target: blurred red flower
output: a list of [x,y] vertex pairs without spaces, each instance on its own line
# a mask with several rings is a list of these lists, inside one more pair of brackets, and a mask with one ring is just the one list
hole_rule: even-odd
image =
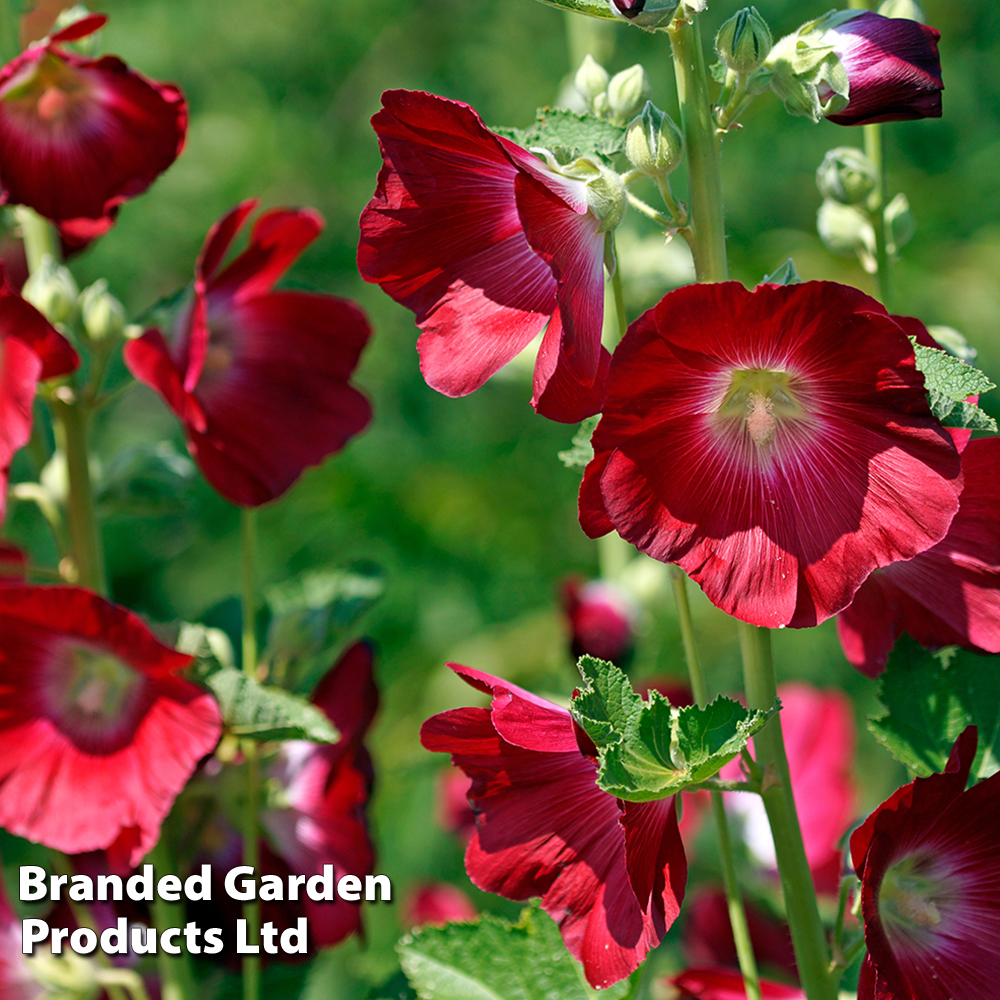
[[[692,968],[666,981],[679,992],[679,1000],[746,1000],[747,996],[743,979],[740,973],[722,969],[710,968]],[[807,1000],[806,995],[800,988],[772,982],[762,979],[759,984],[763,1000]]]
[[328,295],[272,290],[275,283],[320,232],[324,222],[313,210],[273,210],[260,215],[253,227],[248,248],[220,270],[225,253],[257,202],[246,200],[212,227],[196,265],[193,302],[180,315],[170,345],[156,328],[124,346],[125,361],[134,376],[157,391],[184,424],[189,447],[209,483],[225,498],[242,506],[256,506],[277,498],[291,487],[307,466],[316,465],[366,427],[372,414],[368,400],[348,382],[371,332],[364,316],[354,303]]
[[0,268],[0,522],[4,517],[9,468],[14,454],[30,440],[32,425],[32,410],[38,382],[71,373],[79,365],[79,357],[69,341],[55,330],[42,314],[10,287],[4,271]]
[[0,586],[0,824],[10,832],[69,854],[109,848],[135,867],[157,842],[162,821],[201,757],[211,752],[221,735],[221,718],[214,698],[175,674],[193,659],[159,643],[136,615],[82,588]]
[[420,92],[386,91],[382,110],[372,118],[384,160],[374,197],[362,214],[358,264],[361,274],[416,314],[422,374],[431,387],[451,398],[471,393],[523,350],[548,323],[535,364],[533,405],[541,415],[572,423],[600,411],[609,357],[602,344],[605,237],[601,221],[588,206],[586,182],[558,174],[524,149],[488,130],[470,106]]
[[466,869],[475,886],[516,901],[541,896],[543,909],[557,922],[568,951],[582,962],[586,979],[594,988],[605,988],[632,973],[677,918],[688,871],[672,799],[645,803],[622,802],[596,786],[596,748],[574,724],[569,712],[499,678],[469,668],[449,664],[468,684],[492,696],[491,708],[460,708],[431,717],[421,729],[421,743],[429,750],[452,753],[452,760],[473,779],[469,795],[477,815],[477,830],[466,851]]
[[403,907],[403,924],[407,927],[415,927],[427,925],[441,925],[451,922],[465,922],[473,920],[478,916],[478,912],[464,892],[454,885],[439,882],[418,886],[408,897]]
[[13,911],[7,898],[2,881],[0,881],[0,996],[5,1000],[41,1000],[48,992],[32,977],[25,957],[22,953],[22,924]]
[[862,909],[868,953],[863,963],[858,992],[859,1000],[991,1000],[996,997],[1000,971],[1000,902],[996,893],[1000,878],[1000,772],[966,790],[977,743],[976,728],[969,726],[956,741],[944,772],[914,779],[879,806],[851,838],[851,858],[862,884]]
[[[293,873],[320,874],[325,864],[333,864],[335,881],[347,874],[364,877],[374,871],[374,849],[368,832],[366,812],[373,781],[372,759],[362,741],[378,709],[378,692],[374,682],[372,648],[360,641],[349,647],[317,687],[311,699],[331,720],[341,736],[334,745],[322,745],[304,741],[284,742],[270,773],[289,804],[284,808],[267,809],[260,819],[276,853]],[[302,906],[309,921],[311,943],[317,947],[329,947],[361,929],[361,905],[338,898],[332,903],[305,899]]]
[[632,325],[615,354],[603,416],[593,438],[595,456],[585,472],[580,498],[580,522],[592,538],[614,529],[648,555],[683,567],[716,605],[737,618],[763,627],[812,626],[843,609],[873,569],[919,554],[943,538],[957,509],[961,483],[960,461],[952,441],[930,413],[910,342],[880,305],[855,289],[829,282],[760,287],[751,292],[730,282],[692,285],[671,293]]
[[183,148],[187,125],[187,108],[183,95],[174,85],[154,82],[133,71],[114,55],[91,60],[63,49],[63,43],[76,41],[97,31],[108,19],[103,15],[89,15],[32,46],[0,70],[0,183],[3,201],[26,205],[57,224],[70,243],[85,242],[110,228],[119,205],[141,193],[172,164]]
[[607,581],[595,580],[584,583],[570,578],[562,584],[562,602],[570,630],[571,652],[574,659],[586,655],[615,663],[624,669],[632,657],[634,650],[634,636],[638,607],[620,588]]

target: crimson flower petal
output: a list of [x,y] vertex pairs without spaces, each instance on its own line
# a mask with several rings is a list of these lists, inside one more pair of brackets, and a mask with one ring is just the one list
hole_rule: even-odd
[[815,625],[845,607],[872,570],[928,549],[944,536],[957,508],[961,482],[958,456],[950,439],[930,413],[909,342],[879,304],[854,289],[828,282],[758,287],[753,293],[734,282],[677,289],[632,325],[615,354],[603,416],[593,439],[595,457],[586,470],[580,496],[580,521],[589,535],[602,534],[611,526],[647,555],[683,566],[716,605],[741,620],[767,627]]
[[541,895],[543,907],[558,924],[568,950],[583,963],[586,979],[598,989],[627,977],[660,940],[678,914],[686,879],[686,865],[673,800],[648,803],[624,803],[597,788],[595,761],[580,750],[570,713],[505,681],[468,668],[452,666],[470,684],[493,695],[492,709],[460,708],[429,718],[420,732],[425,748],[451,753],[453,762],[473,778],[469,796],[477,815],[476,832],[466,851],[466,868],[474,885],[518,901]]
[[192,658],[161,645],[135,615],[79,587],[0,587],[0,824],[15,834],[70,854],[109,848],[123,831],[136,828],[130,864],[135,867],[158,839],[161,822],[202,756],[212,751],[222,731],[219,710],[214,698],[176,675]]
[[[679,992],[681,1000],[746,1000],[747,995],[742,975],[729,970],[713,968],[690,968],[667,981]],[[807,1000],[805,993],[798,988],[761,979],[759,984],[763,1000]]]
[[603,308],[603,236],[598,218],[588,210],[584,182],[557,175],[522,148],[488,130],[470,106],[419,92],[389,91],[383,95],[383,109],[372,118],[384,160],[374,196],[362,214],[358,262],[360,274],[416,314],[422,372],[430,387],[451,397],[472,393],[524,348],[549,323],[549,330],[536,366],[533,405],[543,415],[570,423],[600,410],[608,354],[599,346]]
[[244,202],[213,227],[197,265],[194,302],[182,315],[171,345],[156,329],[125,345],[124,359],[135,377],[156,390],[185,425],[189,447],[209,483],[230,502],[253,507],[282,496],[305,470],[341,448],[370,422],[371,408],[366,398],[348,382],[371,332],[363,314],[355,304],[332,296],[270,290],[276,280],[320,230],[322,221],[313,210],[276,210],[263,214],[254,226],[249,247],[221,271],[221,260],[256,203]]

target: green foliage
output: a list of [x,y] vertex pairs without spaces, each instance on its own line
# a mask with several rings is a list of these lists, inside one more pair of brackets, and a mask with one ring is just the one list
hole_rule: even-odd
[[575,697],[571,709],[573,716],[599,749],[598,785],[610,794],[632,801],[648,801],[663,798],[704,782],[740,753],[752,735],[778,710],[778,704],[768,711],[750,711],[731,699],[720,696],[704,709],[694,706],[676,709],[654,689],[646,702],[633,690],[626,675],[613,664],[585,656],[578,662],[585,684]]
[[421,1000],[591,1000],[598,995],[613,1000],[623,1000],[632,990],[626,981],[598,993],[585,983],[581,966],[567,952],[554,921],[538,911],[525,910],[516,926],[496,917],[484,916],[477,922],[422,928],[404,937],[397,946],[402,967]]
[[969,724],[978,726],[979,744],[972,770],[973,777],[986,777],[1000,769],[1000,658],[980,655],[952,647],[935,653],[926,650],[907,635],[896,644],[881,680],[879,698],[888,710],[884,716],[869,719],[868,726],[878,741],[898,759],[922,776],[943,770],[955,740]]
[[981,371],[942,350],[928,347],[914,343],[917,367],[924,375],[926,387],[932,411],[944,426],[973,428],[996,432],[998,428],[996,421],[977,406],[965,401],[967,397],[987,392],[996,387]]
[[118,453],[108,464],[97,486],[96,499],[102,513],[149,517],[186,513],[188,506],[190,489],[195,476],[195,464],[168,441],[135,444]]
[[568,468],[585,469],[595,455],[591,441],[600,419],[600,415],[590,416],[583,421],[573,438],[571,448],[558,452],[558,458]]
[[562,9],[605,19],[615,19],[607,0],[541,0],[541,2]]
[[567,161],[581,155],[596,153],[607,157],[624,151],[625,128],[589,114],[546,107],[538,109],[535,120],[527,129],[503,128],[494,128],[495,132],[508,138],[524,147],[543,147],[550,150],[560,159]]
[[764,277],[761,282],[763,284],[769,284],[788,285],[800,283],[802,280],[798,274],[793,261],[790,257],[778,268],[771,274]]

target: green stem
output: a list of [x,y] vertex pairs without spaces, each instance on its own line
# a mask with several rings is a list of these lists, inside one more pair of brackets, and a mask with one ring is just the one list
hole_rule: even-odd
[[89,414],[87,405],[70,386],[65,386],[52,393],[51,405],[57,442],[65,457],[68,477],[69,495],[67,515],[72,553],[76,571],[76,582],[102,595],[107,595],[107,588],[101,539],[95,514],[89,464],[88,422]]
[[[772,834],[779,873],[801,984],[809,1000],[835,1000],[837,993],[836,980],[829,975],[830,960],[823,926],[820,919],[812,877],[806,855],[792,791],[789,769],[783,739],[779,713],[754,736],[755,758],[763,773],[762,795]],[[747,704],[750,709],[770,709],[777,696],[769,630],[740,622],[739,630]]]
[[98,982],[113,1000],[119,997],[125,1000],[126,994],[134,1000],[149,1000],[149,996],[141,978],[134,970],[111,968],[99,971],[97,975]]
[[673,229],[676,225],[676,221],[666,216],[632,193],[628,191],[627,195],[628,203],[638,211],[654,221],[665,229]]
[[[59,249],[55,237],[54,229],[48,221],[26,206],[18,206],[14,211],[20,227],[29,270],[32,275],[41,267],[43,257],[49,255],[55,260],[59,260]],[[4,1],[0,0],[0,7]]]
[[689,209],[695,236],[695,258],[696,276],[699,281],[724,281],[728,279],[720,165],[720,144],[714,121],[698,20],[674,20],[668,30],[672,43],[682,128],[685,138],[689,168]]
[[[246,507],[241,513],[242,647],[243,670],[250,677],[255,678],[257,669],[256,612],[256,510]],[[243,844],[243,864],[256,870],[259,866],[259,845],[258,814],[260,794],[260,770],[256,744],[249,739],[243,742],[243,750],[247,763],[247,792],[244,817]],[[242,964],[244,1000],[260,1000],[261,961],[258,955],[244,955]],[[246,922],[248,944],[259,946],[261,919],[260,901],[256,898],[243,904],[243,917]]]
[[[722,864],[723,883],[732,931],[748,1000],[761,1000],[759,977],[737,878],[728,821],[721,792],[713,789],[710,793]],[[671,565],[669,570],[677,606],[682,637],[693,694],[698,705],[704,707],[708,702],[707,687],[696,647],[694,630],[686,586],[686,575],[679,567]]]
[[616,327],[614,331],[614,338],[609,337],[606,345],[611,351],[620,343],[626,332],[628,324],[627,313],[625,306],[621,275],[621,270],[615,254],[616,265],[611,280],[612,297],[615,310]]
[[[157,960],[161,986],[162,1000],[195,1000],[197,994],[189,955],[182,947],[180,955],[170,955],[162,949],[158,949]],[[175,927],[183,928],[186,924],[185,908],[183,902],[170,902],[162,899],[155,893],[151,907],[154,924],[159,934],[168,928]],[[167,828],[165,824],[159,841],[147,857],[148,861],[154,865],[154,877],[176,872],[174,857],[167,840]]]
[[19,30],[20,20],[11,0],[0,0],[0,63],[5,64],[17,56],[20,51],[20,34]]
[[893,262],[889,253],[885,217],[886,197],[885,174],[881,123],[876,123],[863,126],[865,152],[876,168],[877,180],[875,188],[868,199],[867,205],[875,233],[877,276],[880,298],[888,311],[892,313],[893,286],[891,273]]

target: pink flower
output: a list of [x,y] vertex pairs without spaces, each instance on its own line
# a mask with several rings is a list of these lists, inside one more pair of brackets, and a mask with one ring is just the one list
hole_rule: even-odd
[[383,109],[372,118],[384,159],[375,195],[362,214],[358,264],[362,276],[414,312],[422,334],[418,341],[422,372],[429,386],[450,397],[470,394],[526,347],[547,324],[535,367],[533,407],[554,420],[573,422],[600,411],[609,357],[600,342],[603,314],[605,225],[588,205],[588,184],[555,172],[522,148],[486,129],[478,115],[467,105],[419,92],[389,91],[383,94]]
[[201,757],[212,751],[222,731],[218,706],[210,695],[176,675],[192,658],[160,644],[134,614],[80,588],[0,586],[0,827],[68,854],[109,848],[126,853],[135,867],[158,840],[161,823]]
[[[746,1000],[747,995],[743,979],[739,973],[717,968],[692,968],[666,981],[679,992],[680,1000]],[[798,988],[761,979],[760,984],[762,1000],[807,1000],[805,992]]]
[[32,410],[38,382],[71,373],[79,365],[79,357],[69,341],[56,331],[42,314],[10,287],[4,271],[0,267],[0,522],[4,516],[8,473],[14,454],[30,440],[32,425]]
[[956,741],[944,772],[917,779],[893,793],[851,837],[851,856],[862,885],[862,907],[868,951],[859,982],[859,1000],[994,1000],[1000,975],[1000,903],[996,892],[1000,879],[1000,772],[966,790],[977,742],[976,727],[968,727]]
[[[315,690],[311,700],[331,719],[341,736],[336,744],[322,745],[304,741],[287,741],[282,747],[270,777],[282,787],[289,806],[263,812],[262,825],[279,857],[297,874],[320,874],[326,864],[334,865],[335,881],[347,874],[363,877],[374,871],[374,851],[368,832],[366,812],[373,779],[371,758],[362,741],[378,708],[378,692],[374,684],[372,648],[362,641],[349,647]],[[361,929],[361,906],[338,898],[334,903],[307,900],[303,903],[313,945],[327,948]]]
[[92,60],[67,51],[61,45],[85,37],[102,27],[107,19],[102,15],[90,15],[32,46],[0,70],[0,181],[5,202],[25,204],[57,224],[71,242],[84,242],[109,228],[120,204],[142,193],[176,159],[183,147],[187,124],[187,108],[182,93],[173,85],[154,82],[131,70],[114,55]]
[[927,647],[936,648],[951,645],[994,653],[1000,652],[1000,438],[972,440],[961,455],[964,483],[959,509],[944,540],[909,561],[895,563],[873,573],[858,590],[851,604],[837,617],[838,634],[847,659],[870,678],[882,672],[897,639],[905,632]]
[[478,916],[478,912],[464,892],[457,887],[447,883],[433,883],[419,886],[411,893],[403,907],[404,915],[403,920],[404,926],[413,927],[428,925],[441,925],[451,922],[465,922],[473,920]]
[[941,117],[943,85],[937,43],[941,32],[918,22],[903,18],[889,18],[864,10],[842,20],[833,15],[834,24],[824,32],[820,44],[832,45],[846,72],[850,83],[849,102],[843,110],[826,116],[830,121],[844,125]]
[[32,976],[26,959],[22,952],[22,925],[11,908],[1,881],[0,882],[0,996],[5,1000],[41,1000],[47,993]]
[[461,708],[439,714],[424,723],[420,738],[426,749],[451,753],[453,762],[473,778],[469,796],[477,815],[477,831],[466,851],[466,869],[475,886],[518,901],[541,895],[543,909],[557,922],[568,951],[582,962],[588,983],[602,989],[628,976],[658,943],[679,912],[686,879],[686,863],[673,800],[639,803],[624,802],[602,791],[596,784],[596,749],[575,726],[568,712],[503,680],[469,668],[449,664],[468,684],[492,696],[492,708]]
[[909,341],[878,303],[852,288],[828,282],[758,287],[753,293],[731,283],[693,285],[672,292],[631,326],[615,355],[603,415],[593,439],[595,457],[586,470],[580,496],[580,522],[592,538],[614,530],[651,557],[682,566],[717,606],[741,620],[767,627],[815,625],[844,608],[872,570],[926,550],[943,538],[957,509],[961,483],[960,462],[950,438],[931,415]]
[[223,257],[257,202],[245,201],[212,227],[196,265],[193,302],[180,316],[170,345],[156,328],[125,345],[124,358],[133,376],[158,391],[184,424],[189,447],[209,483],[228,501],[254,507],[276,498],[290,488],[307,466],[316,465],[366,427],[372,413],[367,399],[348,382],[371,331],[361,311],[354,303],[327,295],[272,290],[275,283],[322,229],[322,217],[310,210],[271,210],[257,218],[246,250],[221,269]]
[[564,582],[562,589],[562,603],[570,628],[571,652],[574,659],[585,654],[623,666],[631,659],[634,649],[634,634],[637,615],[637,608],[624,592],[611,583],[599,580],[584,583],[571,579]]

